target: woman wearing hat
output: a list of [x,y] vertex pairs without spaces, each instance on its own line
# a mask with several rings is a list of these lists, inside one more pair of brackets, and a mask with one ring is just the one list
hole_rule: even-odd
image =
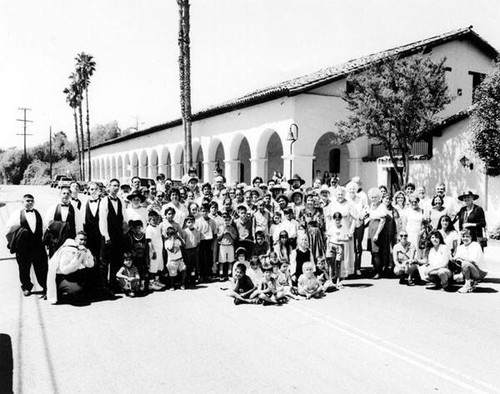
[[457,198],[466,204],[460,209],[453,222],[455,223],[458,219],[459,225],[459,230],[469,229],[471,233],[473,241],[477,241],[483,249],[487,246],[487,242],[483,232],[486,225],[484,210],[473,202],[479,198],[479,196],[471,191],[466,192]]
[[145,202],[146,198],[142,193],[135,191],[126,197],[130,203],[128,208],[126,210],[126,216],[128,220],[139,220],[142,222],[144,230],[146,228],[148,220],[148,210],[142,204]]

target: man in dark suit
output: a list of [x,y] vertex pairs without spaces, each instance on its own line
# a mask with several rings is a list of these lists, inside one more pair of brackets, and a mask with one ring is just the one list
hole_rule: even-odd
[[467,228],[471,231],[472,241],[477,241],[483,249],[487,244],[484,234],[484,230],[486,226],[485,214],[483,209],[473,202],[479,198],[479,196],[471,191],[466,192],[457,198],[466,204],[459,211],[454,220],[455,223],[458,219],[459,225],[459,229],[460,231]]
[[43,235],[43,222],[40,213],[34,209],[34,197],[30,194],[25,194],[22,201],[23,208],[12,213],[6,225],[8,234],[15,231],[21,232],[15,241],[15,245],[11,244],[11,251],[15,252],[19,270],[19,278],[24,296],[29,296],[33,287],[30,277],[31,266],[33,266],[37,280],[45,296],[48,265],[47,262],[47,255],[42,241]]
[[124,225],[126,222],[125,211],[123,202],[118,198],[118,192],[120,189],[120,183],[116,178],[109,181],[108,190],[108,195],[101,200],[99,207],[99,227],[102,238],[102,242],[100,268],[100,278],[103,294],[111,297],[115,296],[112,290],[118,290],[119,288],[116,277],[118,271],[123,260],[123,254],[126,248],[126,243],[123,231]]
[[82,209],[83,229],[87,236],[86,245],[94,259],[94,265],[91,269],[89,277],[89,290],[94,294],[100,286],[99,274],[100,266],[100,256],[102,244],[102,236],[99,227],[99,208],[101,200],[100,195],[100,187],[94,182],[90,182],[88,185],[89,198],[85,204],[83,204]]

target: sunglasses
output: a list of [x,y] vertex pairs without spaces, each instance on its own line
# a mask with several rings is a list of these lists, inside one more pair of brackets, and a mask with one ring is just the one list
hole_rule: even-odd
[[409,236],[406,234],[401,234],[400,237],[402,238],[406,238]]

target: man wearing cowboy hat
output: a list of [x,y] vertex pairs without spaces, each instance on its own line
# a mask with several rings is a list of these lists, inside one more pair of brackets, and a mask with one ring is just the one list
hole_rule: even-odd
[[305,179],[304,181],[298,174],[295,174],[292,178],[288,180],[288,184],[289,184],[292,191],[295,190],[300,190],[305,183]]
[[472,202],[476,200],[480,197],[471,191],[464,193],[457,198],[466,204],[459,211],[454,220],[455,223],[458,219],[459,225],[459,230],[462,230],[466,228],[470,230],[472,236],[472,240],[479,242],[483,250],[486,245],[486,240],[484,237],[483,230],[486,226],[485,214],[483,209]]

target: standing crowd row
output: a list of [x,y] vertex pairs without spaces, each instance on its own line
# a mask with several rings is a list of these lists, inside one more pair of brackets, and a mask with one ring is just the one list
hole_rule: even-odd
[[[241,184],[227,185],[223,176],[218,173],[213,182],[201,184],[193,168],[178,185],[160,174],[155,185],[141,186],[141,178],[133,177],[130,185],[121,185],[117,179],[110,180],[103,191],[97,183],[89,182],[87,192],[88,198],[82,198],[77,181],[61,189],[59,199],[43,216],[34,208],[35,198],[30,193],[23,196],[22,207],[11,215],[7,224],[7,235],[10,251],[16,254],[22,291],[28,297],[34,287],[29,275],[32,265],[45,297],[52,303],[90,303],[93,299],[112,298],[120,291],[131,297],[165,289],[176,290],[215,280],[227,281],[231,278],[229,294],[236,303],[258,303],[275,304],[298,298],[323,297],[327,292],[342,289],[344,279],[370,275],[373,279],[398,276],[400,284],[412,285],[426,283],[448,290],[456,283],[463,283],[458,292],[470,293],[485,276],[483,249],[486,245],[484,210],[473,202],[480,197],[470,191],[456,198],[446,195],[445,183],[437,184],[435,196],[428,197],[425,188],[409,184],[391,196],[385,187],[371,188],[366,195],[358,176],[341,186],[336,175],[317,180],[308,188],[298,174],[286,182],[276,176],[266,182],[256,176],[251,185]],[[365,245],[371,256],[371,267],[360,270]]]

